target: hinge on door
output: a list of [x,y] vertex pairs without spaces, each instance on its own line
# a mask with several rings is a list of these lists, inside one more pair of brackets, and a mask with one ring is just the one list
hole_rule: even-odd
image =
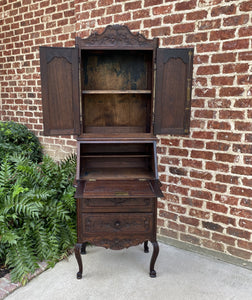
[[139,181],[146,181],[148,179],[142,178],[140,178]]
[[93,182],[97,180],[93,178],[92,178],[87,180],[91,182]]
[[187,80],[187,105],[189,105],[191,97],[191,80],[189,77]]

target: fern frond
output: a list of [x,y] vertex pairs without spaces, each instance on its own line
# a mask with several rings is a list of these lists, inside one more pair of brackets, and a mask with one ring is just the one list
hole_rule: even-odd
[[60,233],[60,239],[61,243],[60,244],[60,248],[64,251],[65,251],[71,248],[76,242],[77,237],[75,228],[73,229],[68,223],[68,226],[65,226],[65,224],[62,224],[61,230]]
[[15,211],[18,215],[23,214],[24,217],[37,218],[39,217],[39,213],[42,206],[38,203],[34,202],[29,202],[29,200],[24,198],[20,202],[15,205]]
[[9,253],[8,251],[6,262],[13,270],[11,270],[11,277],[14,282],[20,281],[24,286],[28,280],[28,278],[29,274],[34,272],[38,268],[37,259],[33,252],[32,244],[28,241],[23,239],[21,240],[20,240],[18,244],[9,248]]
[[57,211],[57,213],[58,219],[64,222],[64,221],[68,221],[70,219],[69,212],[68,210],[64,208],[63,204],[60,202],[59,202],[56,209]]
[[42,186],[43,187],[34,187],[27,192],[26,194],[26,198],[35,201],[45,201],[49,198],[53,196],[56,192],[57,191],[53,189],[49,190]]
[[72,186],[68,186],[63,193],[61,197],[61,200],[64,205],[71,213],[76,211],[76,201],[74,197],[75,188]]
[[50,241],[50,231],[49,233],[46,229],[46,225],[44,221],[45,220],[39,220],[41,221],[37,222],[35,227],[33,231],[33,235],[36,253],[37,253],[39,260],[42,260],[47,259],[51,256]]
[[9,186],[10,181],[14,180],[13,179],[13,172],[11,164],[9,163],[7,159],[3,161],[0,166],[0,187],[5,188]]
[[3,244],[12,245],[16,245],[17,243],[20,238],[15,232],[16,231],[12,231],[8,230],[9,231],[2,232],[1,235],[1,243]]
[[50,252],[50,256],[49,258],[50,260],[57,259],[60,252],[60,249],[59,240],[57,236],[57,234],[51,234],[49,238],[49,244],[48,242],[51,251]]

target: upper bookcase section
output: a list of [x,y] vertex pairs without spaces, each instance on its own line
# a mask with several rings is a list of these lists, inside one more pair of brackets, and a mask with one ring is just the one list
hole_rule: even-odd
[[82,39],[79,37],[76,38],[76,45],[78,45],[80,49],[90,49],[94,50],[98,49],[115,50],[132,50],[136,49],[151,50],[155,49],[158,45],[158,39],[156,38],[150,40],[145,38],[142,34],[139,33],[135,34],[131,32],[126,26],[118,25],[110,25],[106,27],[103,33],[99,34],[97,32],[93,33],[86,39]]
[[180,135],[189,134],[192,84],[193,48],[178,49],[166,48],[158,48],[158,39],[147,40],[143,35],[131,33],[127,26],[115,25],[108,25],[102,34],[92,33],[87,39],[76,38],[76,47],[72,48],[52,47],[40,47],[40,59],[44,128],[45,135],[63,135],[73,134],[83,137],[91,134],[104,136],[113,134],[117,135],[146,134],[150,135],[163,134],[173,134]]

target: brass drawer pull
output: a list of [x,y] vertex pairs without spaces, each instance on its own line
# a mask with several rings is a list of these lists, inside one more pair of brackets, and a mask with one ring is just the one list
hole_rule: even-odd
[[115,228],[119,228],[121,224],[120,221],[116,221],[114,224]]

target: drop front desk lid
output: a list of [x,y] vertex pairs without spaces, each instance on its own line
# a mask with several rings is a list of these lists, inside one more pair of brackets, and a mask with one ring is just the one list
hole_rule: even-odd
[[161,184],[160,184],[159,180],[153,179],[155,180],[106,180],[84,181],[80,181],[77,183],[77,187],[75,195],[75,198],[123,198],[150,197],[148,198],[155,197],[164,197],[160,188]]

